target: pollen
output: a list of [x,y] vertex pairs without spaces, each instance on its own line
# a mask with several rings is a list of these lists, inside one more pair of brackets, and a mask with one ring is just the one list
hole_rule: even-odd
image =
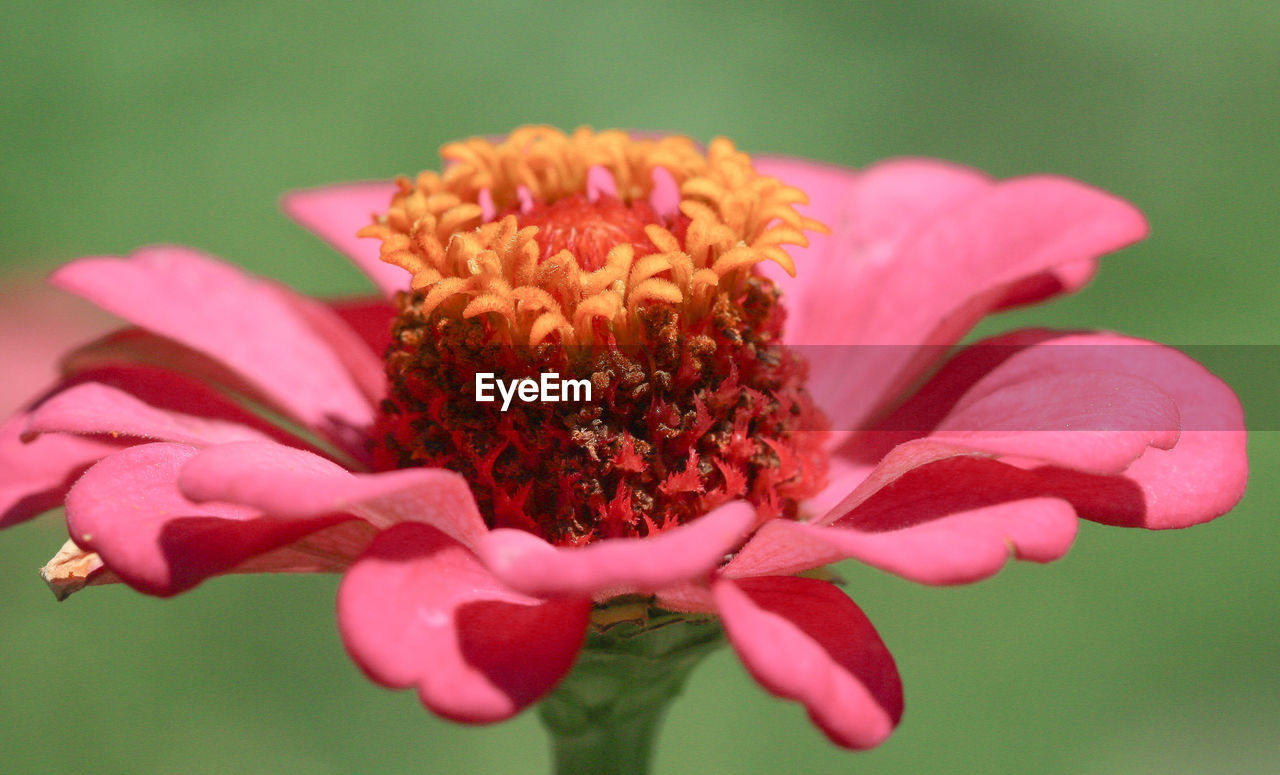
[[[397,295],[398,313],[386,359],[390,388],[374,432],[376,467],[440,466],[465,475],[490,526],[525,529],[558,544],[575,545],[606,537],[649,535],[692,520],[728,501],[742,499],[755,504],[760,520],[798,517],[800,502],[821,488],[825,478],[824,421],[805,389],[807,364],[781,344],[785,313],[778,287],[757,269],[770,260],[795,274],[786,245],[806,246],[805,232],[824,228],[796,211],[805,194],[755,172],[749,157],[721,138],[703,151],[688,138],[634,139],[621,132],[527,127],[500,141],[473,139],[443,147],[444,170],[399,179],[389,210],[359,234],[381,239],[381,258],[411,273],[411,290]],[[580,404],[525,402],[507,408],[471,400],[477,373],[494,373],[502,380],[534,379],[550,373],[591,383],[593,400]]]
[[596,343],[601,329],[618,342],[637,342],[639,309],[654,303],[676,306],[688,317],[708,316],[717,292],[738,285],[756,264],[773,260],[794,276],[795,268],[783,245],[808,245],[804,231],[825,231],[825,226],[798,213],[794,207],[807,201],[803,192],[756,173],[748,156],[723,137],[712,141],[705,156],[689,138],[633,139],[623,132],[580,129],[570,135],[548,127],[526,127],[497,143],[480,138],[447,145],[441,150],[445,172],[423,172],[415,181],[401,176],[389,212],[359,234],[381,239],[380,259],[408,270],[413,290],[423,293],[422,310],[463,317],[488,316],[494,324],[494,337],[506,343],[536,345],[549,340],[568,345]]

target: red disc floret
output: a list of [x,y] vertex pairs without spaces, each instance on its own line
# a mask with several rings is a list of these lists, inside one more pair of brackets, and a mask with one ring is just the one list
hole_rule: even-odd
[[[490,526],[525,529],[558,544],[581,544],[598,538],[648,535],[691,520],[731,500],[753,502],[761,520],[797,517],[798,503],[816,493],[826,479],[825,422],[806,391],[807,364],[780,343],[784,312],[776,285],[762,276],[744,271],[740,281],[722,288],[697,315],[682,306],[655,302],[639,309],[639,341],[619,343],[603,325],[592,345],[541,344],[533,347],[501,344],[487,316],[461,318],[436,310],[421,314],[422,294],[402,293],[387,364],[390,386],[375,433],[375,463],[381,468],[439,465],[465,475]],[[521,225],[537,225],[544,256],[570,249],[588,271],[622,240],[653,253],[642,227],[661,222],[647,203],[627,204],[603,195],[594,202],[577,195],[521,215]],[[591,400],[576,402],[476,402],[476,378],[489,372],[506,382],[548,374],[590,381]]]

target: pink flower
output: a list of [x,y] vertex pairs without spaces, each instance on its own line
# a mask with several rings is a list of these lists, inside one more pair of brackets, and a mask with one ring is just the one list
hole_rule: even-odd
[[[182,247],[148,247],[127,258],[84,258],[57,271],[52,283],[134,324],[67,356],[63,381],[0,429],[0,503],[5,527],[65,501],[71,543],[44,572],[59,593],[115,577],[148,594],[174,595],[224,572],[344,572],[336,609],[342,637],[355,661],[380,685],[415,689],[433,712],[463,722],[501,721],[540,699],[570,671],[589,627],[602,625],[623,604],[718,617],[736,653],[766,690],[801,703],[832,741],[851,748],[873,747],[890,735],[904,708],[900,681],[890,653],[858,606],[829,582],[798,574],[849,557],[924,584],[964,584],[996,573],[1010,557],[1047,563],[1068,551],[1079,519],[1158,530],[1193,525],[1226,513],[1242,495],[1247,473],[1240,404],[1227,386],[1175,350],[1113,334],[1018,331],[938,359],[987,313],[1075,291],[1091,279],[1098,257],[1144,237],[1147,225],[1131,204],[1071,180],[1043,175],[997,182],[969,169],[930,160],[896,160],[857,172],[795,159],[757,158],[755,169],[809,195],[801,217],[792,190],[742,172],[743,157],[721,140],[711,146],[711,167],[682,141],[625,157],[579,157],[572,143],[619,142],[616,133],[563,135],[539,129],[519,132],[501,153],[482,140],[449,147],[450,173],[416,182],[356,184],[291,194],[285,210],[357,263],[385,298],[349,303],[321,303]],[[811,346],[809,389],[835,428],[819,451],[806,427],[772,438],[763,464],[759,438],[725,439],[713,460],[695,433],[682,463],[632,489],[617,473],[659,465],[632,447],[644,439],[629,433],[598,439],[618,491],[592,494],[573,473],[502,475],[497,461],[524,442],[532,465],[554,464],[555,434],[477,441],[429,392],[449,376],[396,371],[468,321],[482,321],[487,336],[597,345],[648,324],[645,309],[677,309],[685,326],[697,301],[767,276],[783,290],[786,345]],[[569,218],[577,267],[556,264],[561,243],[521,257],[533,238],[498,228],[506,215],[551,235]],[[584,223],[620,201],[632,210],[593,224],[620,232],[592,246]],[[558,492],[581,492],[586,513],[546,514]],[[356,236],[396,196],[393,212],[366,231],[383,242]],[[428,203],[435,186],[462,193],[456,201]],[[693,257],[645,265],[646,234],[653,254]],[[736,230],[723,243],[699,219]],[[506,427],[488,420],[476,433],[501,435]],[[455,250],[452,234],[481,235]],[[420,465],[440,459],[464,472]],[[734,458],[732,444],[756,444]],[[395,347],[387,333],[398,313]]]

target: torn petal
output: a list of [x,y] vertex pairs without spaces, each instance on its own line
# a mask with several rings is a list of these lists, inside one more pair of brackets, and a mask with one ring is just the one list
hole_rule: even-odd
[[85,586],[121,582],[120,578],[106,567],[97,553],[84,550],[69,539],[39,572],[42,578],[50,588],[58,601],[62,601]]

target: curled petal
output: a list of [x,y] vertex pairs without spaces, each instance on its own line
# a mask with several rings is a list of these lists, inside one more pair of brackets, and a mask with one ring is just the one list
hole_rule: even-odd
[[[976,505],[987,506],[1003,500],[1015,500],[1042,495],[1057,495],[1057,490],[1039,490],[1018,472],[1035,465],[1037,458],[1047,460],[1051,465],[1041,466],[1041,470],[1068,472],[1080,476],[1092,476],[1089,454],[1096,451],[1128,464],[1144,452],[1146,434],[1142,432],[1103,433],[1099,439],[1086,431],[1027,432],[1025,438],[1013,433],[940,435],[904,442],[893,448],[858,484],[853,490],[816,521],[822,525],[854,519],[873,499],[908,495],[901,518],[906,522],[912,519],[910,509],[919,504],[928,512],[951,496],[951,482],[942,474],[922,482],[916,479],[934,476],[944,463],[978,459],[991,461],[996,466],[985,469],[982,480],[965,482],[961,488],[975,488]],[[1073,462],[1078,458],[1083,472],[1061,467],[1054,463]],[[974,503],[964,491],[956,503]],[[1011,464],[996,463],[993,458],[1006,456]],[[906,485],[907,477],[916,477],[914,487]],[[1103,469],[1116,473],[1125,469],[1121,466],[1116,469]]]
[[[958,341],[978,320],[995,309],[1023,282],[1063,267],[1074,267],[1142,238],[1146,233],[1145,219],[1127,202],[1074,181],[1044,175],[991,183],[971,172],[923,162],[897,162],[865,172],[849,193],[851,235],[836,230],[829,239],[849,241],[844,250],[829,252],[831,271],[825,263],[817,281],[793,296],[792,308],[813,310],[790,323],[786,339],[793,344],[893,345],[885,348],[860,348],[848,358],[815,363],[810,386],[820,405],[832,415],[834,427],[854,427],[909,385],[928,368],[944,347]],[[876,187],[895,192],[901,175],[903,192],[926,187],[909,183],[914,179],[940,181],[938,197],[924,196],[925,206],[904,208],[899,217],[863,216],[862,212],[895,214],[869,203]]]
[[430,468],[407,469],[376,474],[353,474],[334,463],[312,453],[273,443],[244,442],[214,446],[193,457],[183,470],[179,481],[184,494],[196,501],[218,501],[244,505],[273,516],[297,519],[337,513],[356,514],[380,529],[408,520],[431,524],[468,546],[474,546],[487,531],[464,477],[452,471]]
[[[1075,538],[1078,521],[1070,503],[1054,498],[1034,498],[974,507],[972,495],[966,500],[964,493],[931,493],[922,489],[919,496],[900,499],[892,506],[879,506],[886,510],[897,507],[895,526],[872,529],[858,528],[858,514],[847,523],[826,526],[775,520],[763,526],[723,572],[728,577],[743,577],[793,573],[852,558],[922,584],[944,585],[973,582],[997,573],[1010,558],[1047,562],[1063,557]],[[922,488],[931,483],[912,481]]]
[[765,263],[760,268],[780,284],[789,301],[787,340],[792,343],[857,341],[850,338],[830,339],[843,333],[832,329],[831,313],[853,317],[852,305],[863,302],[848,295],[870,293],[880,275],[892,269],[892,259],[902,242],[930,220],[995,185],[987,176],[977,170],[936,160],[907,158],[885,161],[860,171],[798,159],[779,157],[756,157],[756,168],[808,193],[811,202],[799,208],[802,213],[829,226],[830,234],[809,234],[809,248],[789,247],[799,269],[794,279]]
[[6,528],[29,519],[60,504],[73,483],[86,469],[99,459],[120,449],[122,444],[95,439],[58,435],[50,435],[24,440],[28,417],[23,413],[7,419],[0,427],[0,528]]
[[350,447],[359,447],[359,431],[373,420],[373,407],[342,360],[289,300],[291,292],[248,276],[238,270],[189,249],[169,247],[143,249],[127,259],[108,257],[83,259],[63,267],[52,276],[52,283],[148,330],[207,355],[247,380],[289,415]]
[[901,718],[903,707],[901,682],[891,655],[861,609],[830,583],[801,577],[765,577],[749,579],[717,581],[713,592],[729,641],[755,679],[777,696],[802,702],[814,722],[838,745],[856,749],[872,748],[885,740]]
[[[29,413],[9,419],[0,429],[0,527],[12,525],[59,505],[73,482],[94,462],[142,438],[201,444],[237,438],[273,438],[293,444],[304,444],[239,406],[232,399],[191,376],[134,364],[115,363],[108,359],[104,363],[82,366]],[[91,435],[81,436],[63,435],[54,431]]]
[[127,448],[98,462],[78,481],[67,496],[67,523],[72,539],[83,549],[98,553],[106,567],[120,576],[126,583],[146,593],[167,596],[190,589],[208,577],[231,571],[247,560],[295,542],[309,534],[341,522],[346,517],[326,517],[303,520],[268,519],[256,511],[237,505],[192,503],[179,492],[176,482],[181,466],[197,453],[195,448],[182,444],[156,443]]
[[1012,384],[978,398],[951,413],[929,438],[933,442],[949,443],[1002,456],[1023,457],[1094,473],[1119,473],[1150,447],[1172,449],[1179,436],[1180,417],[1175,401],[1150,381],[1124,374],[1096,371],[1044,376]]
[[[1081,516],[1107,524],[1154,529],[1180,528],[1208,521],[1229,511],[1243,495],[1248,477],[1247,442],[1242,406],[1232,389],[1194,360],[1172,348],[1124,336],[1083,336],[1054,339],[1053,345],[1097,349],[1107,367],[1158,382],[1177,404],[1183,429],[1173,449],[1150,448],[1120,475],[1087,485],[1078,477],[1073,485],[1067,472],[1044,471],[1045,477],[1054,479],[1057,487],[1083,490],[1080,496]],[[1136,488],[1141,498],[1124,497]]]
[[51,397],[32,410],[26,433],[58,433],[102,434],[203,445],[243,440],[266,440],[264,435],[242,424],[168,411],[151,406],[123,391],[100,383],[86,383],[71,387]]
[[[60,393],[86,383],[96,384],[133,397],[154,409],[170,414],[198,418],[226,429],[237,426],[247,429],[251,438],[269,438],[301,446],[306,444],[272,421],[248,410],[221,386],[234,392],[234,385],[226,385],[213,374],[207,381],[196,363],[204,359],[180,346],[169,343],[170,351],[162,349],[155,352],[160,363],[164,361],[163,355],[175,350],[190,356],[194,360],[174,366],[194,365],[195,373],[185,373],[132,361],[128,355],[117,361],[112,358],[110,341],[122,341],[114,336],[72,354],[64,364],[69,372],[67,380],[52,391],[47,403],[59,397]],[[125,340],[132,340],[140,350],[168,341],[137,329],[117,333]],[[66,427],[65,432],[91,433],[96,431]],[[36,409],[45,408],[42,402]]]
[[746,503],[734,502],[720,507],[694,521],[649,537],[603,539],[582,547],[556,547],[529,533],[511,529],[495,529],[480,541],[478,553],[493,574],[516,590],[541,597],[564,596],[589,596],[654,591],[686,581],[705,577],[740,543],[755,522],[754,509]]
[[[1227,512],[1242,496],[1247,478],[1246,437],[1241,406],[1230,388],[1185,354],[1151,342],[1108,334],[1065,334],[1043,331],[1023,331],[979,342],[952,360],[917,394],[879,425],[880,430],[858,435],[836,452],[838,460],[865,471],[858,487],[823,520],[836,520],[880,487],[916,466],[932,463],[948,455],[943,448],[1027,457],[1018,467],[1035,470],[1033,475],[1012,472],[1008,466],[962,466],[960,470],[1000,471],[1025,498],[1038,494],[1065,497],[1082,517],[1108,524],[1172,529],[1206,521]],[[975,427],[983,413],[965,415],[1001,394],[1015,395],[1038,382],[1076,387],[1052,393],[1054,400],[1035,410],[1051,418],[1058,410],[1084,409],[1079,427],[1104,429],[1020,434],[954,433],[961,426]],[[1177,410],[1178,435],[1169,434],[1171,416],[1160,395],[1167,396]],[[1113,398],[1105,385],[1126,386]]]
[[938,216],[902,242],[893,261],[893,270],[882,277],[884,284],[868,299],[869,307],[861,312],[861,330],[854,342],[884,344],[947,344],[955,341],[991,307],[971,308],[966,304],[1018,280],[1065,263],[1072,263],[1116,250],[1145,237],[1147,230],[1143,216],[1129,203],[1104,192],[1067,179],[1045,176],[1036,176],[1003,181]]
[[409,275],[403,268],[380,261],[379,240],[355,237],[359,230],[373,222],[374,216],[387,210],[397,189],[393,182],[387,181],[339,185],[291,192],[284,197],[282,204],[286,213],[303,227],[311,231],[349,258],[389,299],[398,291],[408,289]]
[[431,526],[405,523],[382,533],[344,576],[338,595],[338,623],[345,644],[354,661],[376,682],[392,688],[417,687],[423,704],[442,716],[465,723],[488,723],[505,719],[542,697],[569,671],[582,643],[591,612],[591,600],[580,599],[543,602],[511,591],[493,577],[467,549]]

